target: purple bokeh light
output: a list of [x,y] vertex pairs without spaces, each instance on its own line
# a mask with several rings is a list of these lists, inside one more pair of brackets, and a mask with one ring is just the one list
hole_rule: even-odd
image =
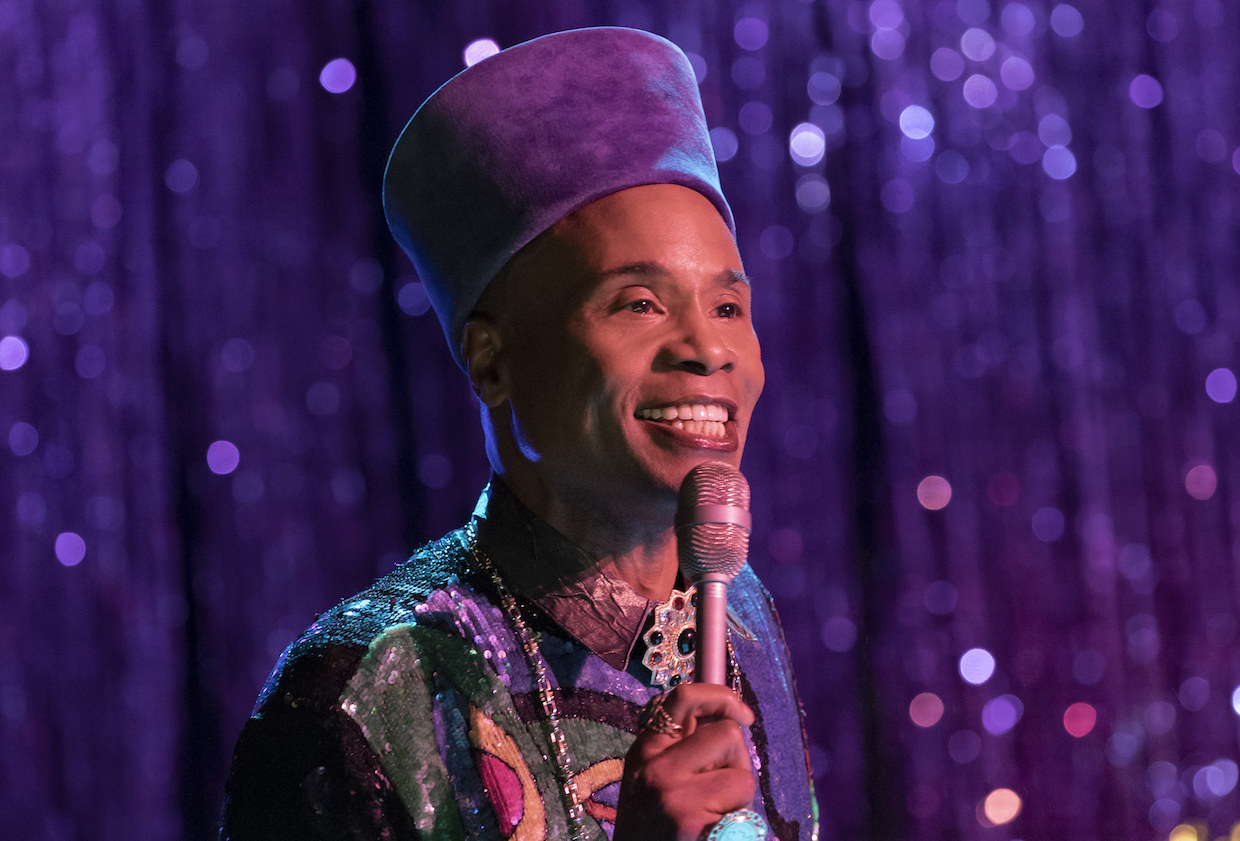
[[352,62],[346,58],[340,57],[328,61],[321,70],[319,76],[319,84],[329,93],[342,94],[350,90],[354,85],[357,79],[356,69]]

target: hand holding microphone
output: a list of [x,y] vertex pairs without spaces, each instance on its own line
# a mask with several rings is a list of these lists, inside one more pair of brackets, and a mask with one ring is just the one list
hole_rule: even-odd
[[626,758],[614,840],[673,838],[679,841],[755,841],[766,837],[765,821],[751,809],[755,785],[749,752],[741,728],[753,724],[753,713],[728,686],[727,586],[746,564],[750,523],[748,483],[738,470],[723,462],[706,462],[693,469],[682,484],[676,521],[681,570],[688,582],[696,585],[696,679],[655,698],[647,708],[642,727]]

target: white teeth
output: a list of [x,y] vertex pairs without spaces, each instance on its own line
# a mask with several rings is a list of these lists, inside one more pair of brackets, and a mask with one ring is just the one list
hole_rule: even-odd
[[639,419],[653,420],[726,423],[729,419],[729,412],[727,408],[718,404],[682,404],[675,406],[640,409],[636,414]]
[[707,437],[723,438],[726,434],[726,427],[724,423],[716,421],[700,420],[691,420],[685,421],[677,420],[671,425],[692,435]]

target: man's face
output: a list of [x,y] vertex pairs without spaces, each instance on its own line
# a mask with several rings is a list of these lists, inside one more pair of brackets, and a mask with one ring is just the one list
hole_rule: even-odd
[[565,500],[622,502],[626,494],[677,489],[689,470],[702,461],[718,458],[739,467],[751,413],[765,382],[759,346],[750,318],[750,291],[735,244],[715,207],[698,192],[672,184],[632,188],[598,200],[564,219],[520,256],[500,320],[513,431],[520,456],[504,466],[507,473],[534,477],[543,491]]

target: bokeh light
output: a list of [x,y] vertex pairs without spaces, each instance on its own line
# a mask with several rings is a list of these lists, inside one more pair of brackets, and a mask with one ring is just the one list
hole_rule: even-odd
[[738,112],[738,122],[742,130],[751,135],[761,135],[770,130],[773,120],[773,112],[768,104],[758,100],[753,100],[742,105]]
[[1199,833],[1197,827],[1190,824],[1181,824],[1172,828],[1168,835],[1168,841],[1207,841]]
[[29,360],[29,349],[27,343],[19,336],[10,335],[0,338],[0,370],[7,371],[14,371],[19,369]]
[[1022,801],[1019,795],[1011,789],[1005,788],[999,788],[988,794],[983,803],[983,813],[986,819],[994,826],[999,826],[1009,823],[1019,815],[1022,808]]
[[1163,89],[1161,83],[1156,79],[1146,74],[1138,74],[1131,82],[1129,86],[1129,99],[1140,108],[1151,109],[1160,105],[1163,100]]
[[1024,705],[1017,696],[1009,694],[1004,694],[990,700],[984,705],[982,713],[982,721],[984,729],[992,735],[1002,735],[1010,731],[1023,717]]
[[838,100],[842,90],[841,80],[834,74],[823,71],[817,71],[810,76],[807,85],[807,94],[815,104],[825,106],[832,105]]
[[800,123],[792,130],[789,142],[789,148],[791,156],[796,163],[803,166],[812,166],[817,164],[823,159],[826,148],[825,136],[821,128],[811,123]]
[[1050,17],[1051,26],[1054,32],[1062,37],[1069,38],[1079,35],[1084,29],[1084,19],[1080,12],[1073,6],[1069,4],[1059,4],[1053,8]]
[[917,486],[917,497],[920,504],[928,510],[940,510],[949,504],[952,494],[952,488],[947,479],[938,475],[931,474],[923,478]]
[[498,53],[500,48],[497,42],[489,38],[475,40],[467,45],[463,53],[463,59],[466,66],[470,67],[486,58]]
[[1076,702],[1069,706],[1063,716],[1063,726],[1070,735],[1076,738],[1082,738],[1094,729],[1097,718],[1096,709],[1091,705],[1084,702]]
[[963,84],[962,92],[965,100],[971,107],[978,109],[984,109],[994,105],[998,97],[998,90],[993,80],[982,74],[975,74],[968,77]]
[[993,55],[996,49],[994,38],[985,30],[977,27],[973,27],[966,30],[960,40],[960,50],[966,58],[979,62],[985,61]]
[[931,112],[922,106],[910,105],[903,109],[899,118],[899,125],[904,135],[911,139],[917,140],[928,137],[934,129],[935,121]]
[[1193,776],[1192,784],[1193,792],[1199,799],[1206,800],[1223,797],[1231,793],[1236,787],[1240,772],[1234,760],[1224,758],[1199,768]]
[[356,82],[357,76],[356,70],[352,62],[346,58],[340,57],[328,61],[321,70],[319,76],[319,83],[328,93],[341,94],[350,90]]
[[942,81],[953,81],[961,76],[965,67],[963,57],[956,51],[950,48],[944,47],[935,50],[930,60],[930,68],[935,77]]
[[1190,468],[1185,477],[1185,487],[1189,495],[1198,500],[1208,500],[1213,496],[1217,488],[1217,476],[1213,467],[1208,464],[1201,464]]
[[0,274],[10,278],[16,278],[21,276],[29,270],[31,263],[31,258],[28,249],[16,243],[11,243],[0,247]]
[[1218,368],[1211,371],[1207,376],[1205,382],[1205,390],[1210,399],[1219,404],[1232,402],[1235,398],[1237,393],[1237,379],[1234,373],[1228,368]]
[[12,424],[8,434],[8,445],[13,454],[19,457],[29,455],[38,447],[39,435],[37,429],[29,423],[19,421]]
[[1033,534],[1042,542],[1054,542],[1063,536],[1065,528],[1065,519],[1063,514],[1058,508],[1048,506],[1039,509],[1032,515],[1031,526]]
[[209,469],[217,475],[227,475],[236,470],[240,461],[240,453],[235,444],[227,440],[217,440],[208,446],[206,458]]
[[1036,76],[1032,66],[1028,61],[1019,56],[1010,56],[1003,61],[1000,67],[1000,79],[1007,88],[1014,91],[1022,91],[1027,89],[1034,83]]
[[769,35],[769,28],[767,22],[757,17],[743,17],[735,23],[733,34],[737,45],[746,50],[754,51],[759,50],[766,45]]
[[960,657],[958,665],[959,673],[966,682],[975,685],[981,685],[987,682],[994,674],[996,667],[996,662],[993,656],[988,650],[979,647],[968,650]]
[[198,171],[196,166],[190,161],[183,159],[176,159],[165,170],[164,179],[165,185],[175,193],[188,193],[196,185],[198,178]]
[[803,210],[809,213],[817,213],[827,208],[830,202],[831,194],[829,185],[825,178],[815,173],[802,176],[797,182],[795,193],[798,206]]
[[906,42],[905,36],[895,29],[880,28],[872,34],[870,44],[871,50],[877,58],[890,61],[898,60],[904,53]]
[[731,160],[738,153],[739,143],[737,136],[731,129],[724,127],[717,127],[710,129],[709,135],[716,160],[721,163]]
[[896,29],[904,23],[905,17],[903,9],[897,0],[874,0],[869,5],[868,14],[870,22],[876,29]]
[[1029,35],[1034,29],[1036,25],[1036,17],[1027,5],[1017,2],[1010,2],[1003,6],[1000,18],[1003,29],[1010,34],[1017,37]]
[[909,717],[917,727],[928,728],[934,726],[942,719],[945,709],[942,700],[935,694],[931,692],[924,692],[915,696],[909,704]]
[[57,560],[66,567],[72,567],[81,563],[86,553],[86,545],[84,539],[75,532],[65,532],[58,535],[54,544],[54,549]]

